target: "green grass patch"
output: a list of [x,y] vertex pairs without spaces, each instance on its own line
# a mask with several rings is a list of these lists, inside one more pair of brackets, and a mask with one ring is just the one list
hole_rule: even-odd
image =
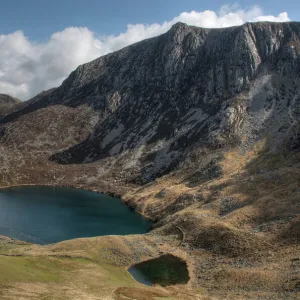
[[0,256],[0,283],[21,282],[56,282],[62,279],[60,275],[60,271],[61,267],[57,260],[52,260],[42,257],[12,257]]

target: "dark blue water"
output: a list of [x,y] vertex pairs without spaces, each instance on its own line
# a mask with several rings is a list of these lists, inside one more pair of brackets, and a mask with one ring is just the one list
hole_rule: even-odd
[[56,187],[14,187],[0,191],[0,234],[28,242],[42,244],[48,244],[76,238],[109,235],[116,235],[137,234],[146,233],[151,228],[151,222],[139,215],[135,213],[119,199],[104,195],[75,189]]
[[152,286],[153,284],[152,279],[146,274],[142,272],[142,271],[135,267],[132,267],[128,269],[128,271],[137,282],[138,280],[138,282],[148,286]]

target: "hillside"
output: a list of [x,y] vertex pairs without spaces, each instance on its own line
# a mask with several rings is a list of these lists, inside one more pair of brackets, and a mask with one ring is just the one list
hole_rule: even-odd
[[9,112],[9,108],[10,109],[14,106],[21,103],[22,102],[18,99],[5,94],[0,94],[0,117],[3,116],[4,116],[4,114]]
[[[205,29],[178,23],[163,35],[143,41],[80,66],[57,88],[42,93],[0,119],[0,161],[1,167],[0,186],[27,184],[47,184],[72,186],[119,195],[134,209],[156,221],[151,235],[160,241],[155,251],[179,251],[189,262],[193,280],[186,288],[195,292],[201,288],[206,298],[199,295],[199,299],[238,299],[298,299],[300,283],[299,245],[300,237],[300,130],[300,23],[271,23],[263,22],[222,29]],[[140,245],[146,236],[140,236]]]

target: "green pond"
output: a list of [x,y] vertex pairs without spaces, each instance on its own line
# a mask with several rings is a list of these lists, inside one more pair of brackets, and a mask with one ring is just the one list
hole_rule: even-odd
[[163,255],[158,258],[143,262],[132,267],[128,270],[135,280],[143,284],[148,285],[159,284],[157,285],[165,286],[179,284],[186,284],[189,280],[189,274],[186,262],[175,256],[167,254],[169,255]]
[[76,189],[57,187],[45,187],[31,186],[29,187],[16,187],[0,190],[0,235],[2,235],[32,243],[43,244],[48,244],[76,238],[112,235],[143,234],[150,230],[152,223],[134,212],[119,199],[105,195]]

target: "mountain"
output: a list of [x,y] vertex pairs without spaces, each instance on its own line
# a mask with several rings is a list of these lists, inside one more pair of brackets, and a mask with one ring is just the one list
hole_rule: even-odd
[[4,111],[6,114],[8,111],[8,109],[10,109],[17,104],[19,104],[22,102],[18,99],[5,94],[0,94],[0,117],[4,115]]
[[[291,261],[299,248],[300,212],[299,168],[300,130],[300,22],[280,23],[262,22],[221,29],[205,29],[177,23],[166,34],[137,43],[78,67],[59,87],[42,93],[0,119],[0,140],[1,184],[54,184],[80,187],[119,195],[136,210],[156,221],[154,234],[171,236],[183,234],[181,242],[198,263],[194,270],[199,286],[209,288],[217,284],[222,291],[234,286],[236,279],[243,277],[247,286],[256,286],[255,276],[262,285],[262,291],[273,296],[280,290],[287,297],[299,290],[300,276],[290,279],[291,263],[298,270]],[[208,266],[213,271],[207,271],[198,251],[209,260]],[[288,279],[285,283],[281,277],[283,273]],[[207,275],[200,275],[205,268]],[[216,262],[210,260],[216,255]],[[242,285],[236,287],[238,293]]]
[[[243,138],[245,147],[268,134],[274,151],[278,150],[284,142],[291,148],[298,147],[298,137],[295,133],[299,111],[299,99],[294,97],[299,93],[299,83],[296,75],[299,73],[299,23],[274,24],[270,23],[247,24],[237,27],[222,29],[207,29],[192,27],[178,22],[167,33],[158,37],[146,40],[81,66],[68,77],[60,87],[34,101],[29,101],[26,108],[6,118],[5,121],[10,120],[16,116],[52,105],[60,105],[76,107],[86,104],[99,114],[99,121],[90,137],[82,143],[61,153],[54,155],[53,159],[61,163],[79,163],[98,160],[107,157],[131,153],[138,160],[147,160],[151,156],[151,164],[142,166],[140,182],[146,182],[166,173],[180,161],[188,148],[196,145],[213,149],[237,143]],[[148,149],[140,151],[146,145],[151,145]]]
[[7,105],[7,106],[16,104],[22,102],[18,99],[5,94],[0,94],[0,102],[1,106]]

